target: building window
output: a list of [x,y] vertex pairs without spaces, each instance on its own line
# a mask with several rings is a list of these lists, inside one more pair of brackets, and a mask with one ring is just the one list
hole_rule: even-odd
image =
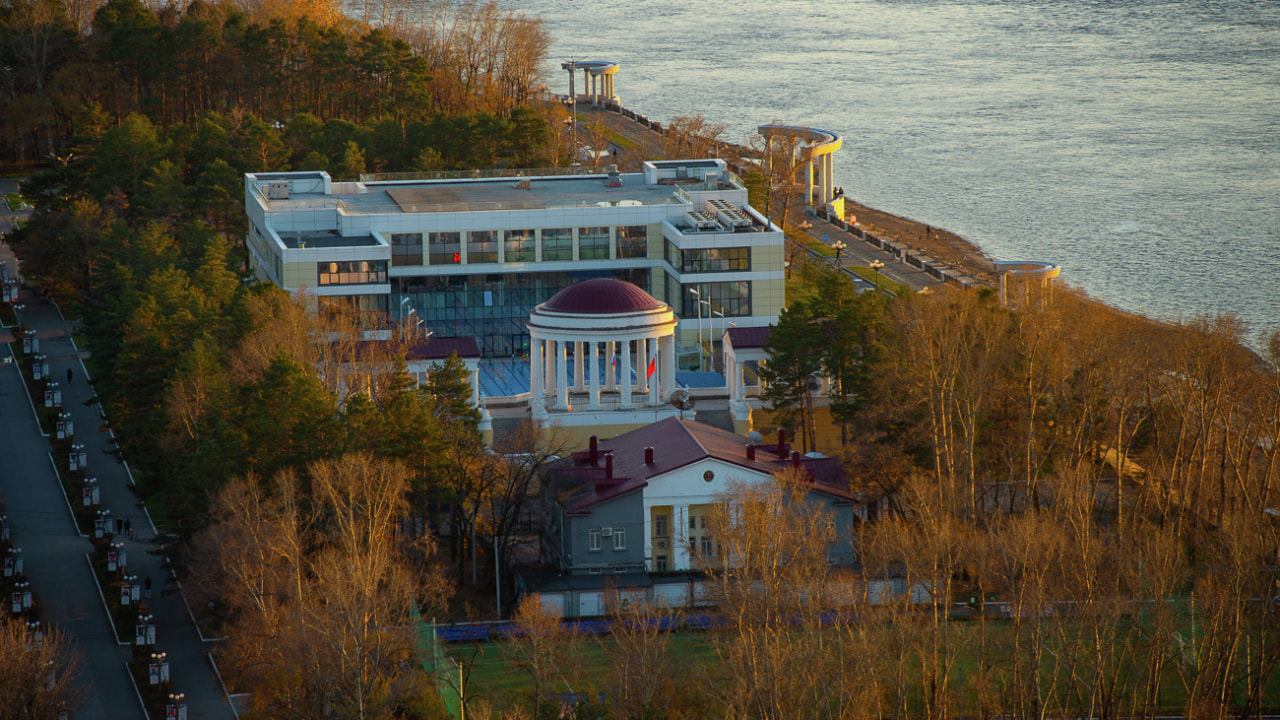
[[666,572],[668,569],[668,559],[666,555],[660,555],[655,558],[655,572]]
[[625,528],[618,527],[613,529],[613,548],[615,551],[620,550],[626,550],[625,533]]
[[705,536],[700,539],[701,547],[700,554],[704,557],[713,557],[713,545],[712,540],[709,536]]
[[535,234],[533,230],[510,230],[504,231],[504,262],[510,263],[521,262],[535,262]]
[[609,227],[587,227],[579,229],[579,260],[604,259],[609,259]]
[[589,542],[588,551],[601,551],[601,532],[600,528],[591,528],[589,531]]
[[429,265],[436,265],[461,264],[461,245],[459,232],[434,232],[429,234]]
[[689,530],[696,530],[698,527],[698,517],[690,514],[689,519]]
[[498,262],[497,243],[497,231],[469,231],[467,235],[467,264],[488,263],[494,263]]
[[678,266],[682,273],[707,273],[720,272],[747,271],[751,270],[750,257],[750,248],[709,248],[707,249],[680,250],[680,262]]
[[648,246],[647,227],[643,226],[619,226],[616,231],[616,258],[646,258]]
[[391,235],[392,266],[422,265],[422,233],[398,233]]
[[319,276],[319,282],[321,286],[382,283],[387,282],[387,263],[384,259],[363,261],[329,262],[318,264]]
[[[721,312],[725,317],[742,317],[751,315],[751,283],[748,281],[734,282],[696,283],[684,286],[681,302],[681,318],[695,318],[700,314],[696,304],[699,300],[710,301],[710,312],[705,305],[700,312],[705,319],[711,311]],[[696,288],[700,291],[698,296],[693,295],[688,289]]]
[[660,538],[664,538],[668,536],[668,532],[667,523],[668,519],[666,515],[657,515],[654,519],[654,537]]
[[569,261],[573,259],[573,241],[571,228],[555,228],[553,229],[543,229],[541,233],[542,237],[542,261]]

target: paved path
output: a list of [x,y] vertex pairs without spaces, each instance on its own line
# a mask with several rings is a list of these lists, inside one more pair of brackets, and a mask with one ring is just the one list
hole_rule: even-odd
[[[860,233],[845,231],[842,225],[829,222],[819,217],[809,216],[804,219],[811,225],[803,230],[810,236],[831,246],[841,241],[846,245],[839,252],[839,267],[845,269],[859,289],[873,289],[874,281],[868,281],[846,270],[853,266],[870,267],[871,261],[879,261],[885,265],[878,270],[884,278],[907,286],[916,291],[942,284],[941,280],[879,248],[862,240]],[[836,259],[830,257],[829,262],[835,263]]]
[[[68,632],[83,655],[84,698],[75,720],[128,720],[147,717],[124,667],[132,648],[117,644],[85,555],[92,550],[89,540],[78,533],[51,460],[48,439],[41,434],[16,363],[0,365],[0,493],[4,494],[15,546],[22,548],[26,571],[45,620]],[[209,649],[196,631],[181,595],[169,578],[155,529],[132,491],[128,468],[110,455],[115,446],[102,421],[98,404],[86,404],[94,395],[79,353],[67,331],[67,323],[56,306],[23,290],[20,320],[38,334],[41,354],[47,355],[52,376],[61,384],[64,411],[71,413],[77,441],[85,446],[89,476],[100,479],[102,506],[111,510],[112,516],[131,519],[137,540],[117,536],[125,545],[130,573],[153,579],[152,610],[157,626],[157,649],[168,654],[174,686],[185,695],[189,719],[234,717],[207,655]],[[15,262],[7,246],[0,245],[0,262],[8,262],[11,272]],[[9,329],[0,330],[0,340],[11,340]],[[0,357],[12,357],[8,345],[0,349]],[[131,640],[132,628],[121,628],[126,641]]]

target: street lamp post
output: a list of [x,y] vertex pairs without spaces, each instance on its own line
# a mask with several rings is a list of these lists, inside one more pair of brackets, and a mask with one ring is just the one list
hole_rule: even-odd
[[838,240],[830,246],[836,250],[835,263],[838,268],[840,264],[840,256],[843,249],[847,248],[847,244],[840,240]]
[[689,292],[696,297],[695,303],[697,316],[698,348],[698,371],[702,373],[703,367],[703,361],[702,344],[703,340],[701,322],[701,298],[699,290],[696,288],[689,288]]
[[[725,316],[722,309],[718,310],[714,310],[713,315],[720,317],[722,324],[722,332],[720,336],[721,351],[720,353],[722,369],[723,367],[723,349],[725,326]],[[715,371],[715,354],[713,353],[712,371]],[[714,342],[713,344],[713,350],[714,348]]]
[[869,267],[875,271],[875,287],[878,292],[879,286],[879,282],[880,270],[885,266],[884,263],[878,260],[874,260],[869,263]]

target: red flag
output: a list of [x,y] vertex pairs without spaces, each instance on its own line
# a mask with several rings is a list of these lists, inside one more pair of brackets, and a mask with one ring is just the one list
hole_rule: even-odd
[[647,379],[652,377],[656,370],[656,356],[650,359],[647,370]]

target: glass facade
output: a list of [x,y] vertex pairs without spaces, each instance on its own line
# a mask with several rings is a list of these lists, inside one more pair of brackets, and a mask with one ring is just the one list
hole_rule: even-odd
[[512,263],[517,262],[534,262],[536,258],[535,233],[533,229],[504,231],[504,262]]
[[422,265],[423,238],[422,233],[400,233],[391,235],[392,266],[412,265]]
[[497,231],[469,231],[467,235],[467,247],[466,260],[467,264],[498,263],[497,242]]
[[666,260],[675,269],[684,273],[695,273],[751,271],[751,249],[745,247],[737,248],[679,249],[672,242],[666,241]]
[[438,265],[461,264],[461,234],[457,232],[434,232],[429,234],[429,265]]
[[573,233],[571,228],[549,228],[541,230],[542,244],[542,261],[573,261]]
[[619,269],[590,271],[487,273],[440,276],[394,278],[389,305],[398,307],[403,297],[408,297],[424,321],[424,325],[439,337],[473,337],[485,357],[520,357],[528,353],[529,338],[526,326],[530,313],[536,305],[546,301],[566,286],[595,277],[611,277],[630,282],[649,292],[649,269]]
[[387,263],[384,259],[376,261],[361,261],[327,262],[318,263],[318,284],[323,286],[380,283],[387,283]]
[[610,229],[606,227],[585,227],[579,229],[578,243],[580,260],[609,259],[610,255]]
[[[668,303],[681,309],[681,318],[698,318],[699,310],[696,305],[699,300],[710,301],[710,311],[705,304],[701,310],[701,316],[705,318],[713,311],[719,311],[727,317],[751,316],[751,284],[748,280],[738,282],[696,283],[679,286],[681,298],[676,305],[670,297],[671,283],[668,284]],[[689,290],[695,288],[700,292],[698,296],[693,295]]]
[[647,258],[648,251],[647,226],[620,226],[616,228],[616,258]]

